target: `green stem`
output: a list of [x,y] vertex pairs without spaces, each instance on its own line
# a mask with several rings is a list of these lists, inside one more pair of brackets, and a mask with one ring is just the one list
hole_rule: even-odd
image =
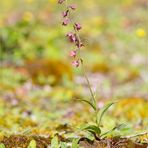
[[83,74],[87,82],[88,87],[91,95],[92,101],[96,108],[96,100],[93,92],[91,86],[90,82],[86,74],[84,66],[82,62],[81,62]]

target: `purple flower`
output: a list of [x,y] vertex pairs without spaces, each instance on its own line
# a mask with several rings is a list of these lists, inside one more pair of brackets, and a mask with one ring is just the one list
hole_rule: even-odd
[[72,62],[72,65],[76,67],[79,67],[80,64],[78,60],[76,60]]
[[70,32],[66,35],[69,37],[73,35],[73,34],[74,33]]
[[77,6],[76,4],[72,4],[68,7],[71,8],[73,10],[74,10],[78,7]]
[[67,17],[69,12],[69,10],[67,10],[63,12],[62,15],[63,17]]
[[75,58],[77,53],[76,50],[72,50],[71,52],[70,50],[70,56]]
[[75,23],[74,27],[76,30],[80,30],[82,28],[80,24],[79,23]]
[[67,34],[68,39],[69,37],[70,42],[76,42],[77,40],[76,34],[75,34],[71,32]]
[[58,0],[58,3],[61,4],[66,0]]
[[66,17],[63,21],[62,25],[65,26],[67,26],[69,22],[69,19],[67,18]]

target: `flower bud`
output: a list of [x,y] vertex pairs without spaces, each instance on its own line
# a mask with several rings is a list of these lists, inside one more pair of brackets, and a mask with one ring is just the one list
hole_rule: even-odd
[[81,42],[77,40],[76,45],[79,49],[80,48],[84,46],[85,45]]
[[63,21],[62,25],[65,26],[67,26],[69,22],[69,19],[67,18],[66,17]]
[[78,60],[76,60],[72,62],[72,65],[76,67],[79,67],[80,64]]
[[74,27],[76,30],[80,30],[82,28],[80,24],[79,23],[75,23]]
[[75,34],[71,32],[67,34],[68,39],[69,37],[70,42],[76,42],[77,40],[76,34]]
[[67,17],[69,12],[69,10],[67,10],[63,12],[62,15],[63,17]]
[[71,8],[73,10],[74,10],[78,7],[77,6],[76,4],[72,4],[68,7]]
[[70,50],[70,56],[75,58],[77,53],[76,50],[72,50],[71,52]]
[[66,0],[58,0],[58,3],[61,4]]

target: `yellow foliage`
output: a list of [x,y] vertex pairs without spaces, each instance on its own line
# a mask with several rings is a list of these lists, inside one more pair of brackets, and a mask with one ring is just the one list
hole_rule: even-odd
[[134,80],[139,77],[139,71],[135,70],[137,69],[132,69],[125,67],[121,66],[117,66],[112,69],[112,70],[119,80],[121,82],[126,82]]
[[104,62],[96,64],[92,67],[92,72],[96,72],[107,73],[110,71],[110,68],[108,64],[106,63],[102,63]]
[[117,116],[124,116],[129,120],[135,120],[139,119],[148,118],[148,112],[146,112],[146,111],[148,107],[148,101],[147,101],[142,98],[138,98],[130,97],[132,98],[127,98],[123,99],[117,103],[116,108],[114,114]]
[[35,60],[31,61],[32,60],[26,62],[26,64],[25,68],[26,68],[34,83],[42,84],[42,79],[44,84],[44,81],[53,85],[60,83],[63,78],[66,77],[70,80],[72,80],[73,76],[72,71],[70,66],[64,62],[60,60]]
[[2,141],[4,137],[4,133],[3,135],[0,131],[0,141]]
[[148,133],[147,133],[143,135],[138,137],[139,138],[141,142],[146,143],[144,142],[148,143]]
[[33,121],[30,119],[25,119],[23,122],[23,127],[31,127],[29,126],[34,127],[38,125]]

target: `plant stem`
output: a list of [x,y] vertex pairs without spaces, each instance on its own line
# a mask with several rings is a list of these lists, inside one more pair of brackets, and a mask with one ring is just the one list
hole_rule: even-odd
[[[81,62],[82,69],[83,75],[87,83],[87,85],[89,89],[91,96],[91,101],[95,107],[96,124],[98,124],[97,121],[97,116],[98,110],[97,109],[97,105],[94,92],[93,91],[88,77],[85,71],[85,70],[82,59],[80,54],[80,50],[81,50],[79,46],[78,45],[77,51],[78,55],[77,56],[78,58]],[[74,27],[75,24],[71,16],[70,17],[71,14],[69,10],[69,19],[72,25],[76,36],[78,40],[78,43],[82,44],[81,43],[81,38],[80,38],[78,30]],[[65,2],[66,8],[66,9],[70,9],[68,7],[68,2],[69,1],[65,0],[66,4]]]
[[85,69],[83,63],[84,62],[81,62],[83,74],[87,82],[87,83],[90,93],[92,97],[92,101],[96,108],[97,108],[96,105],[96,100],[93,92],[91,86],[90,82],[87,75],[86,74]]
[[[96,101],[95,96],[92,90],[88,76],[86,74],[84,66],[82,60],[81,62],[83,74],[85,78],[90,92],[92,99],[92,101],[96,108]],[[75,33],[77,37],[79,43],[81,43],[81,39],[77,30],[74,28]],[[78,47],[78,52],[79,56],[78,54],[79,58],[80,59],[81,59],[80,52],[80,47]],[[74,26],[74,24],[73,19],[69,17],[70,20],[73,26]],[[66,7],[68,7],[67,0],[66,1]],[[70,12],[69,13],[70,15]]]

